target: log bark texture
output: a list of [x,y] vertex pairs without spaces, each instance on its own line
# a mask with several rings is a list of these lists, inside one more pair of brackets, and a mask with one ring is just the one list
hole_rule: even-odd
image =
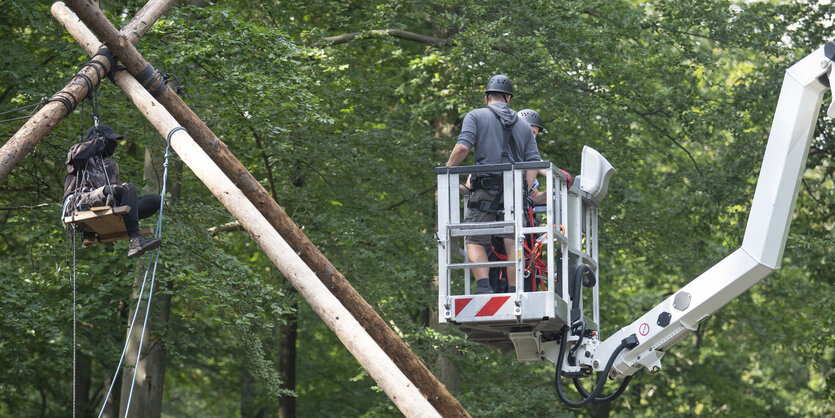
[[247,197],[276,230],[314,271],[316,275],[348,310],[394,362],[420,390],[437,410],[446,416],[470,416],[467,412],[418,358],[358,293],[288,216],[263,187],[205,124],[162,80],[124,35],[119,33],[92,0],[68,0],[67,3],[90,28],[111,50],[137,79],[183,125],[202,148],[220,168]]

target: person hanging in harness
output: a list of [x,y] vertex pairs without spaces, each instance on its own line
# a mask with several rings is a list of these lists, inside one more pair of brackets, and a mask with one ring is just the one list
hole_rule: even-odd
[[[491,77],[485,86],[485,107],[470,111],[464,118],[460,135],[446,165],[451,168],[463,162],[471,148],[475,150],[475,165],[482,165],[541,160],[535,138],[529,123],[519,117],[509,106],[513,93],[513,84],[506,75],[496,75]],[[470,180],[471,192],[468,205],[469,209],[465,223],[495,221],[502,204],[502,174],[474,175]],[[469,262],[487,262],[487,256],[484,246],[490,243],[491,236],[468,236],[467,249]],[[476,279],[477,293],[494,293],[488,276],[489,269],[485,267],[471,269]],[[515,254],[516,245],[512,234],[499,236],[503,239],[508,254]],[[507,292],[515,292],[516,282],[515,269],[508,269],[508,285]],[[532,185],[536,176],[536,171],[531,170],[525,173],[526,185]]]
[[101,124],[88,129],[85,142],[75,144],[69,149],[66,161],[67,173],[65,179],[63,199],[65,215],[75,211],[87,210],[97,206],[130,206],[130,210],[123,218],[129,239],[129,248],[128,257],[138,257],[148,251],[158,248],[161,244],[161,238],[145,238],[140,233],[138,220],[146,218],[156,213],[160,205],[160,196],[155,194],[146,194],[138,197],[136,186],[132,183],[119,183],[119,165],[111,159],[117,145],[116,140],[124,137],[116,133],[107,125]]

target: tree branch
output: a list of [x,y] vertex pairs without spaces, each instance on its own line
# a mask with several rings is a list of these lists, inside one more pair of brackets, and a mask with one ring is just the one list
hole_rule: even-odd
[[414,195],[404,199],[385,208],[385,210],[390,210],[395,208],[401,205],[422,195],[430,191],[435,189],[435,185],[431,185],[431,186],[420,192]]
[[213,236],[217,235],[220,233],[235,231],[244,229],[238,221],[233,221],[217,226],[208,228],[208,232]]
[[49,206],[48,202],[30,206],[3,207],[0,207],[0,211],[26,210],[37,209]]
[[325,44],[335,45],[349,42],[356,39],[362,40],[365,39],[370,39],[375,36],[390,36],[401,39],[421,43],[435,47],[443,47],[449,42],[451,38],[438,38],[407,31],[396,29],[378,29],[365,32],[356,32],[326,37],[314,43],[313,46]]
[[679,148],[684,151],[693,164],[696,170],[700,176],[704,176],[698,164],[693,156],[686,148],[664,129],[653,122],[648,116],[648,115],[641,112],[634,108],[629,108],[636,114],[640,117],[651,126],[657,130],[663,136],[668,139]]
[[810,197],[822,207],[826,207],[826,204],[821,200],[815,196],[810,187],[805,179],[801,179],[804,188]]

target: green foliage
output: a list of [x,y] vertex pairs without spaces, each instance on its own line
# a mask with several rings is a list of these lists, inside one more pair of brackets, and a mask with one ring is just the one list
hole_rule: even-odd
[[[331,261],[433,371],[440,373],[453,364],[462,383],[450,390],[474,416],[532,416],[831,415],[835,394],[835,317],[832,313],[835,216],[832,121],[820,116],[781,269],[720,310],[665,356],[660,375],[639,374],[622,398],[612,405],[571,411],[558,402],[552,365],[524,362],[469,342],[456,329],[430,327],[435,305],[434,167],[446,160],[466,111],[483,105],[483,83],[496,72],[509,75],[517,86],[511,107],[537,109],[549,131],[538,140],[543,157],[576,174],[583,144],[597,148],[617,169],[601,214],[602,313],[604,337],[630,322],[739,246],[784,69],[831,37],[832,8],[816,2],[585,1],[505,1],[292,1],[282,2],[228,1],[203,7],[175,5],[137,45],[146,58],[163,72],[175,74],[185,86],[186,100]],[[153,336],[167,351],[163,412],[168,416],[239,416],[249,403],[270,412],[287,389],[277,373],[277,329],[296,318],[299,325],[296,391],[299,416],[398,416],[399,412],[308,306],[298,302],[279,272],[243,231],[211,233],[207,230],[233,220],[194,176],[172,164],[158,288],[172,297],[170,320]],[[60,123],[0,186],[0,378],[0,415],[68,416],[71,402],[72,250],[58,219],[65,151],[91,123],[89,104]],[[0,112],[28,105],[61,89],[87,58],[49,14],[46,2],[0,1],[0,32],[5,37],[0,69]],[[94,359],[92,384],[95,392],[116,366],[124,339],[139,263],[124,258],[124,243],[76,251],[78,351]],[[124,180],[140,184],[146,149],[159,170],[165,143],[112,83],[99,88],[100,118],[127,136],[116,153]],[[111,20],[123,26],[143,2],[101,2]],[[369,31],[397,29],[445,40],[441,47]],[[0,122],[0,133],[10,138],[24,121]],[[357,32],[361,35],[343,43],[330,43],[322,38]]]

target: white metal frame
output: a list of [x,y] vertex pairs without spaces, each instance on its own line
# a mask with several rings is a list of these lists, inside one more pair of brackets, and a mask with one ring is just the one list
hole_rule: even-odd
[[[596,347],[589,346],[593,353],[591,364],[598,372],[625,337],[635,334],[640,344],[630,350],[624,350],[615,361],[610,376],[621,377],[633,374],[645,366],[653,373],[661,370],[660,360],[668,348],[696,329],[701,321],[780,267],[796,198],[823,96],[833,81],[832,60],[835,55],[835,42],[829,42],[787,70],[782,86],[749,217],[742,246],[631,324],[623,328]],[[833,106],[829,108],[829,116],[834,117]]]
[[[436,169],[438,185],[438,322],[455,324],[467,332],[469,338],[500,349],[514,348],[520,361],[531,361],[544,359],[557,331],[568,322],[572,301],[569,290],[570,273],[581,263],[589,264],[596,277],[598,273],[597,215],[599,202],[605,194],[605,185],[613,170],[603,157],[590,148],[584,154],[584,166],[587,157],[593,157],[604,178],[588,179],[585,190],[580,188],[581,178],[568,190],[568,175],[547,162],[520,163],[489,166],[441,167]],[[480,172],[502,173],[504,200],[502,221],[487,223],[463,223],[461,214],[466,208],[459,190],[460,177]],[[476,235],[495,235],[501,233],[514,233],[517,250],[510,260],[485,263],[470,263],[466,258],[466,244],[463,253],[466,261],[459,263],[451,262],[456,245],[453,238]],[[524,227],[523,181],[525,170],[546,169],[546,200],[544,226]],[[469,267],[501,267],[516,268],[517,285],[515,294],[472,294]],[[523,241],[526,234],[545,235],[543,252],[548,270],[545,291],[524,292],[524,256]],[[593,319],[585,318],[587,329],[599,329],[599,279],[592,290]],[[463,292],[453,293],[452,271],[464,269]],[[561,250],[563,261],[558,267],[555,262],[557,245]],[[557,267],[563,282],[555,286]],[[596,195],[587,190],[600,192],[601,181],[604,191]]]

